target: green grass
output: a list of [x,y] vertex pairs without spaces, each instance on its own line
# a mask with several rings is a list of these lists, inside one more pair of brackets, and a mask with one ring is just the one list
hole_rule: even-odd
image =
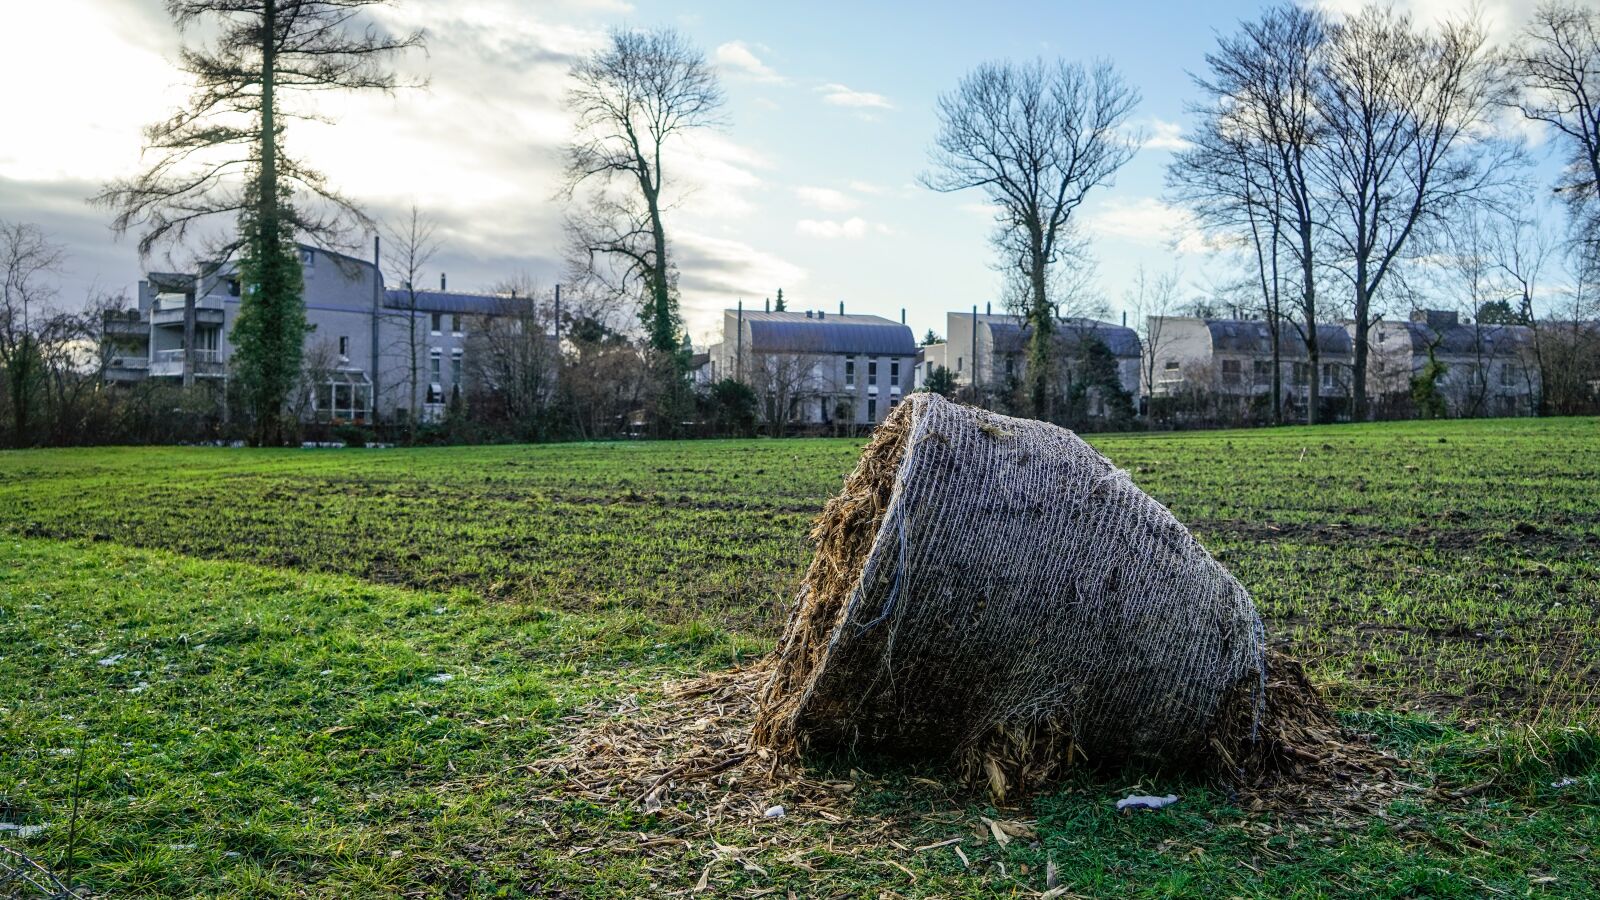
[[[854,461],[858,442],[746,441],[384,451],[89,450],[0,453],[0,822],[51,825],[14,845],[62,869],[76,747],[86,741],[77,879],[103,896],[649,896],[693,887],[715,850],[698,834],[666,859],[614,848],[615,834],[669,835],[673,826],[625,807],[567,797],[525,763],[560,750],[561,719],[587,703],[646,693],[666,678],[721,667],[765,651],[808,554],[803,531]],[[718,842],[747,847],[766,875],[719,866],[709,895],[793,889],[798,896],[1022,896],[1041,887],[1047,858],[1077,894],[1132,896],[1590,896],[1600,880],[1600,742],[1593,727],[1600,634],[1600,422],[1552,421],[1439,423],[1096,438],[1094,443],[1186,521],[1256,595],[1275,640],[1308,662],[1350,723],[1418,764],[1419,785],[1492,787],[1459,802],[1405,800],[1372,820],[1289,821],[1236,808],[1222,789],[1149,771],[1083,776],[1007,817],[1037,816],[1040,839],[999,847],[971,836],[983,800],[929,791],[913,771],[883,768],[853,802],[852,816],[886,824],[880,841],[830,841],[856,832],[805,816],[718,831]],[[1163,813],[1117,817],[1110,802],[1133,785],[1185,795]],[[965,834],[969,869],[947,848],[912,854],[897,849]]]

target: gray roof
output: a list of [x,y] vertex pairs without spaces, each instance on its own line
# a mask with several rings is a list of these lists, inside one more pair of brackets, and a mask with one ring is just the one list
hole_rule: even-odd
[[[416,308],[420,311],[467,315],[505,315],[519,308],[528,310],[529,298],[516,298],[500,295],[431,290],[416,290]],[[411,305],[410,292],[403,289],[387,289],[384,306],[393,309],[409,309]]]
[[[1058,321],[1057,341],[1067,348],[1076,349],[1082,341],[1096,338],[1103,342],[1115,357],[1137,359],[1141,354],[1141,344],[1136,332],[1131,328],[1085,318],[1065,318]],[[1023,352],[1031,336],[1031,328],[1011,318],[992,317],[985,323],[990,330],[993,339],[995,352],[1002,354]]]
[[1457,324],[1436,330],[1423,323],[1409,322],[1399,323],[1407,330],[1414,353],[1426,355],[1429,346],[1435,346],[1435,353],[1447,355],[1476,355],[1480,353],[1490,356],[1503,353],[1513,353],[1532,342],[1532,329],[1522,325],[1483,325]]
[[[1265,356],[1271,354],[1272,348],[1267,322],[1259,320],[1216,319],[1205,321],[1210,332],[1214,351]],[[1342,355],[1353,353],[1353,345],[1350,333],[1340,324],[1317,324],[1317,339],[1319,353]],[[1285,323],[1280,329],[1281,353],[1287,357],[1304,356],[1304,344],[1299,331],[1293,324]]]
[[909,327],[879,316],[854,314],[844,315],[823,314],[817,317],[808,317],[804,312],[760,312],[744,311],[743,318],[750,331],[752,352],[817,353],[914,356],[917,352],[917,344]]

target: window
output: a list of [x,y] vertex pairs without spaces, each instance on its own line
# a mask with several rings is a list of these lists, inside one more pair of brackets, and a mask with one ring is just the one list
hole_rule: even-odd
[[453,385],[457,385],[461,384],[463,367],[463,351],[458,348],[452,350],[451,357],[451,380]]
[[1512,387],[1518,384],[1522,376],[1520,368],[1509,364],[1503,364],[1500,369],[1499,381],[1501,386],[1506,387]]
[[431,327],[430,329],[433,334],[437,334],[441,333],[442,323],[442,314],[437,312],[431,313]]
[[442,373],[442,351],[436,347],[429,350],[429,370],[431,379],[435,381],[439,381]]
[[451,329],[452,333],[458,335],[462,334],[462,318],[460,314],[452,314],[451,319]]
[[1270,380],[1271,376],[1271,362],[1258,360],[1253,363],[1253,374],[1256,381],[1263,382]]
[[230,296],[237,297],[241,296],[241,287],[239,279],[233,278],[228,280],[228,292]]
[[956,371],[959,372],[963,371],[963,358],[959,356],[956,361],[957,362]]
[[1307,363],[1300,363],[1298,362],[1293,364],[1292,377],[1292,383],[1298,387],[1304,387],[1309,383],[1310,375],[1310,365]]
[[868,379],[867,383],[869,387],[876,387],[878,383],[878,376],[877,372],[878,364],[876,360],[868,360]]
[[869,398],[867,402],[867,417],[870,422],[877,422],[877,402],[876,398]]
[[1013,377],[1015,373],[1015,357],[1012,355],[1008,355],[1005,360],[1005,373],[1008,378]]
[[1164,367],[1163,365],[1164,371],[1175,372],[1179,370],[1180,364],[1178,360],[1174,359],[1165,360]]
[[850,389],[855,388],[855,371],[856,363],[854,359],[845,359],[844,382],[845,388]]
[[891,387],[896,387],[900,386],[900,364],[899,360],[892,360],[890,364],[890,383]]
[[1225,359],[1221,361],[1221,370],[1222,378],[1225,383],[1230,383],[1235,384],[1239,382],[1241,377],[1241,364],[1239,360],[1235,359]]
[[1325,363],[1322,367],[1322,388],[1332,388],[1336,386],[1337,382],[1337,368],[1335,364]]
[[303,248],[299,250],[299,256],[302,267],[309,270],[314,268],[315,260],[314,252],[309,249]]
[[338,339],[338,352],[341,357],[348,357],[349,349],[349,336],[340,336]]

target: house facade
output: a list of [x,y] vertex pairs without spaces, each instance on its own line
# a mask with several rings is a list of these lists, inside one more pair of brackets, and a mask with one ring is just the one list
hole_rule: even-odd
[[721,341],[710,346],[702,377],[707,383],[730,377],[748,384],[756,392],[764,420],[776,426],[866,426],[883,421],[891,409],[913,388],[918,349],[911,330],[903,324],[875,315],[833,314],[824,311],[778,312],[725,309]]
[[1534,331],[1527,326],[1462,322],[1455,311],[1415,310],[1407,320],[1376,322],[1370,333],[1368,385],[1378,415],[1404,416],[1418,413],[1413,386],[1432,375],[1434,392],[1444,407],[1436,412],[1455,417],[1536,415],[1542,388]]
[[[509,312],[510,297],[446,291],[443,275],[439,290],[388,289],[373,262],[302,244],[303,299],[308,330],[303,350],[304,385],[291,404],[305,421],[366,423],[409,416],[414,408],[425,421],[442,417],[452,397],[464,392],[472,322]],[[108,382],[125,384],[154,378],[188,386],[211,384],[224,391],[235,347],[231,338],[241,307],[241,288],[236,266],[230,265],[195,273],[150,273],[139,284],[137,309],[108,315],[102,324],[107,354],[105,377]]]
[[[1242,421],[1270,411],[1273,385],[1273,337],[1266,321],[1169,316],[1147,319],[1147,355],[1144,363],[1143,393],[1180,418],[1189,406],[1204,403],[1208,409],[1188,411]],[[1307,418],[1312,382],[1315,378],[1325,419],[1347,406],[1352,391],[1353,343],[1349,330],[1341,324],[1317,325],[1318,359],[1314,367],[1299,327],[1285,322],[1278,334],[1278,373],[1283,407],[1290,418]]]
[[[942,366],[951,372],[957,385],[991,399],[1025,381],[1032,330],[1019,316],[987,313],[948,312],[945,342],[926,347],[917,374],[920,387],[934,370]],[[1093,344],[1107,352],[1117,385],[1131,397],[1139,393],[1141,344],[1132,328],[1086,318],[1061,318],[1056,325],[1056,359],[1061,361],[1065,379],[1081,377],[1085,353]],[[1106,398],[1097,396],[1091,399],[1089,415],[1102,415]]]

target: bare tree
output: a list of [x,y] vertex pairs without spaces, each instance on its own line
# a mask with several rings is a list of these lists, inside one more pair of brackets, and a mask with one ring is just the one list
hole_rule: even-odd
[[418,297],[423,268],[429,263],[440,247],[435,235],[437,224],[433,218],[424,214],[413,203],[407,216],[397,224],[386,226],[384,265],[401,286],[403,309],[393,314],[402,318],[402,341],[407,358],[405,404],[409,434],[414,441],[420,413],[420,390],[419,373],[423,337],[420,329]]
[[1136,270],[1134,286],[1126,296],[1127,307],[1131,308],[1142,345],[1141,362],[1141,375],[1142,389],[1146,396],[1152,396],[1155,383],[1155,367],[1160,350],[1167,345],[1166,321],[1176,311],[1178,290],[1178,273],[1174,270],[1151,279],[1141,263]]
[[747,362],[746,377],[759,401],[761,413],[775,436],[782,436],[787,428],[802,412],[804,404],[829,392],[821,372],[827,358],[813,354],[769,352],[753,354]]
[[1092,189],[1111,181],[1115,173],[1136,151],[1137,139],[1126,134],[1127,121],[1140,96],[1107,61],[1087,68],[1077,63],[1035,61],[1027,64],[985,63],[961,80],[955,91],[941,96],[936,107],[941,126],[931,151],[933,170],[921,176],[925,186],[944,192],[980,188],[996,209],[996,228],[992,240],[1001,258],[997,267],[1024,292],[1026,320],[1031,329],[1029,352],[1030,398],[1035,416],[1048,417],[1052,408],[1054,331],[1057,317],[1059,264],[1081,246],[1072,238],[1072,216]]
[[[1320,359],[1315,241],[1319,222],[1306,160],[1316,140],[1315,73],[1326,25],[1320,13],[1294,5],[1269,9],[1258,20],[1245,23],[1237,34],[1222,38],[1216,51],[1207,55],[1207,75],[1195,79],[1207,99],[1192,109],[1198,120],[1187,149],[1177,154],[1168,172],[1168,184],[1202,222],[1230,234],[1250,255],[1273,347],[1273,421],[1282,422],[1281,345],[1286,281],[1296,281],[1286,303],[1304,324],[1298,330],[1314,370]],[[1321,403],[1315,378],[1309,388],[1309,422],[1316,423]],[[1284,267],[1293,267],[1298,277],[1290,279]]]
[[55,297],[56,288],[45,279],[57,272],[64,259],[64,250],[34,224],[0,221],[0,365],[4,371],[11,416],[13,446],[21,447],[33,440],[29,433],[37,395],[46,375],[43,333],[51,315],[45,306]]
[[1371,4],[1352,17],[1330,24],[1317,75],[1317,104],[1321,129],[1311,160],[1335,267],[1352,288],[1352,316],[1354,320],[1353,418],[1366,418],[1369,335],[1377,314],[1375,304],[1386,279],[1404,253],[1439,232],[1455,211],[1501,185],[1519,157],[1515,147],[1485,138],[1488,116],[1503,99],[1502,85],[1481,24],[1476,19],[1447,23],[1435,35],[1418,31],[1409,17]]
[[549,409],[558,383],[561,357],[556,335],[555,308],[542,286],[525,275],[499,283],[493,290],[503,298],[495,315],[476,318],[467,342],[467,378],[473,397],[471,406],[479,418],[496,420],[514,429],[520,438],[535,439],[542,437],[547,424],[543,417]]
[[[316,111],[286,102],[293,96],[337,90],[393,90],[400,82],[383,64],[394,52],[421,45],[421,32],[395,36],[383,32],[363,14],[386,0],[167,0],[167,9],[180,32],[193,28],[215,36],[210,47],[185,46],[179,67],[196,82],[188,106],[146,129],[146,152],[154,158],[139,176],[109,183],[94,200],[115,210],[114,231],[138,231],[141,257],[161,245],[183,243],[193,230],[226,215],[236,219],[237,228],[207,233],[206,263],[221,263],[242,250],[241,279],[244,283],[239,322],[234,326],[235,368],[256,420],[254,437],[259,443],[279,438],[283,408],[297,383],[306,330],[299,265],[293,246],[298,237],[334,247],[353,224],[371,224],[365,215],[308,163],[284,153],[285,122],[318,118]],[[296,193],[309,202],[293,203]]]
[[1574,235],[1589,257],[1600,253],[1600,11],[1591,5],[1567,1],[1541,3],[1519,41],[1508,53],[1509,75],[1514,80],[1515,104],[1526,118],[1546,124],[1559,135],[1567,153],[1567,168],[1556,190],[1566,200],[1574,226]]
[[[586,197],[569,212],[568,227],[579,269],[617,295],[642,298],[641,315],[650,349],[661,359],[675,359],[682,337],[674,265],[664,220],[666,179],[663,158],[664,148],[687,131],[719,124],[724,98],[715,73],[698,48],[673,29],[637,30],[613,29],[607,45],[574,67],[566,105],[575,115],[578,135],[567,152],[566,192],[569,197],[586,188]],[[670,366],[672,376],[681,380],[682,362]]]

